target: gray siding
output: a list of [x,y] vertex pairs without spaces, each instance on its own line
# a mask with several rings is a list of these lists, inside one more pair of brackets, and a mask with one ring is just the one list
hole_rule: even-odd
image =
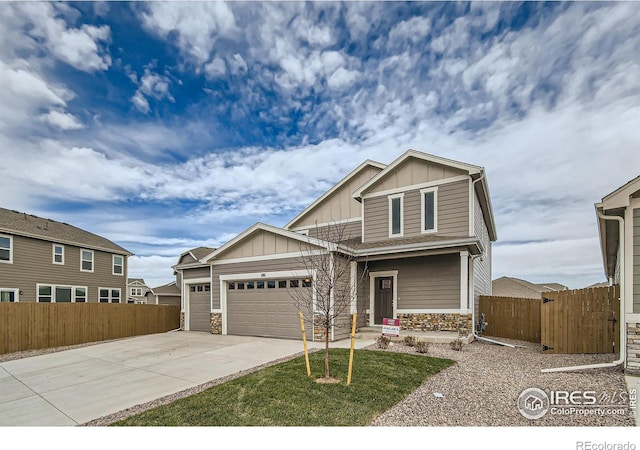
[[[445,184],[438,186],[437,201],[437,231],[436,235],[451,236],[469,236],[469,184],[467,180],[457,182]],[[364,206],[365,223],[364,230],[364,242],[371,242],[389,239],[389,227],[388,196],[381,196],[364,199]],[[421,235],[421,206],[420,189],[405,191],[403,203],[404,237],[413,237]]]
[[128,265],[127,257],[123,256],[124,260],[123,275],[112,275],[112,253],[94,250],[94,269],[93,273],[80,271],[80,247],[64,244],[64,265],[52,264],[52,242],[25,237],[13,235],[13,264],[0,263],[0,287],[18,289],[23,293],[19,295],[19,302],[29,302],[37,301],[36,283],[44,284],[87,287],[88,302],[98,302],[98,288],[119,288],[121,292],[121,302],[126,303],[128,291],[126,286]]
[[[369,272],[398,270],[398,309],[460,309],[460,258],[459,253],[454,254],[438,255],[416,258],[409,258],[386,261],[368,262]],[[368,305],[369,299],[369,282],[359,290],[364,293]]]
[[[161,305],[171,305],[180,306],[181,304],[181,300],[179,296],[167,296],[159,295],[158,298],[158,304]],[[155,296],[153,296],[154,300],[154,304],[155,302]]]
[[313,227],[308,230],[309,237],[317,238],[334,241],[351,239],[360,237],[362,233],[362,223],[359,219],[359,221],[350,222],[342,224],[338,224],[321,227]]
[[476,258],[474,262],[474,289],[476,302],[478,300],[479,295],[491,295],[492,290],[491,271],[491,243],[488,231],[480,205],[476,195],[474,195],[474,224],[475,234],[480,240],[486,252],[480,258]]
[[640,313],[640,208],[633,209],[633,313]]
[[210,275],[210,266],[195,268],[187,269],[183,269],[183,276],[185,280],[193,279],[198,278],[208,278]]

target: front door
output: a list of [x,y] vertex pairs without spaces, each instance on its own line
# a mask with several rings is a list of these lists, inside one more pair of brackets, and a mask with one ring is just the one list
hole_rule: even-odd
[[377,277],[375,280],[374,314],[374,325],[382,325],[383,321],[383,318],[393,318],[393,277]]

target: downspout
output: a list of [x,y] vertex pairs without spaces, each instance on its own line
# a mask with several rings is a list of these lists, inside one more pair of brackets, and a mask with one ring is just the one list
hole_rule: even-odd
[[[513,348],[517,346],[510,344],[486,338],[478,335],[476,331],[475,312],[475,292],[471,292],[471,300],[472,322],[472,334],[475,339],[481,341]],[[480,181],[485,177],[484,170],[480,177],[472,181],[472,188],[471,192],[475,197],[475,184]],[[482,255],[472,255],[472,260],[481,256]],[[475,206],[474,207],[473,215],[473,219],[475,222]],[[474,273],[471,273],[472,278]],[[475,205],[475,201],[472,203]],[[475,267],[474,270],[475,273]]]
[[605,368],[618,366],[625,361],[626,347],[626,338],[625,333],[626,331],[624,302],[625,270],[624,262],[625,258],[624,254],[625,250],[624,243],[624,218],[617,216],[610,216],[604,215],[602,211],[598,210],[598,218],[605,220],[617,220],[619,223],[619,240],[620,276],[620,315],[619,319],[620,325],[620,355],[618,359],[609,363],[602,363],[578,366],[541,369],[542,373],[582,370],[596,368]]

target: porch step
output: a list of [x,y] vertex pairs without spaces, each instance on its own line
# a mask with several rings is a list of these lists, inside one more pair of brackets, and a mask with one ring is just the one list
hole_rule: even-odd
[[[390,339],[394,342],[402,342],[405,337],[410,335],[416,337],[416,339],[423,340],[430,343],[450,343],[460,338],[465,345],[473,341],[473,336],[459,336],[458,332],[442,331],[428,331],[400,330],[400,337],[393,337]],[[374,340],[381,335],[381,327],[362,327],[357,330],[356,335],[356,339],[370,339]]]

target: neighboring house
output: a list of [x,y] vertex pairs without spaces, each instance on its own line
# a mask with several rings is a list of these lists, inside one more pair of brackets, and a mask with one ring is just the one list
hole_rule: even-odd
[[128,291],[127,296],[127,303],[133,303],[140,304],[147,303],[147,299],[146,295],[150,288],[145,284],[144,279],[138,278],[132,278],[128,279],[127,288]]
[[528,281],[516,278],[504,276],[492,281],[492,295],[495,296],[507,297],[526,298],[540,298],[543,292],[568,290],[568,287],[558,283],[532,283]]
[[11,302],[74,302],[79,303],[90,302],[125,303],[127,282],[127,258],[133,254],[105,238],[67,224],[17,211],[0,208],[0,300]]
[[[388,165],[366,160],[282,228],[257,223],[216,250],[200,256],[183,257],[174,268],[182,280],[182,327],[187,330],[208,331],[213,333],[300,338],[298,315],[290,294],[292,289],[313,289],[314,274],[301,262],[301,248],[311,248],[332,258],[352,258],[349,284],[364,279],[351,293],[351,312],[359,311],[359,326],[381,326],[383,318],[399,318],[403,329],[447,330],[468,333],[473,329],[472,308],[478,307],[477,296],[491,293],[491,244],[497,237],[484,168],[410,150]],[[323,233],[336,224],[343,226],[345,233],[337,243]],[[332,340],[348,337],[348,327],[333,328]],[[338,322],[348,323],[348,315]]]
[[158,287],[152,288],[146,293],[146,298],[145,302],[148,304],[163,305],[173,305],[180,306],[181,293],[176,280],[169,283]]
[[624,311],[623,323],[626,329],[627,338],[626,357],[626,371],[640,374],[640,176],[602,198],[601,202],[595,204],[602,253],[603,257],[605,274],[611,284],[620,284],[621,300]]

